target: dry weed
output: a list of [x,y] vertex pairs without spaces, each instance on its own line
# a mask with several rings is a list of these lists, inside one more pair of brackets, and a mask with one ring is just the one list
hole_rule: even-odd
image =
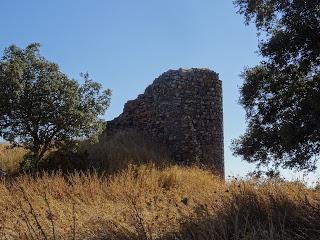
[[67,177],[60,174],[51,175],[45,174],[40,177],[21,176],[12,182],[4,181],[0,184],[0,226],[3,239],[222,239],[317,239],[320,235],[320,191],[309,189],[298,183],[292,183],[258,182],[253,180],[224,182],[210,172],[196,167],[182,167],[174,166],[163,169],[158,169],[153,165],[139,167],[131,166],[115,175],[107,177],[102,177],[95,174],[76,173]]
[[4,144],[0,144],[0,170],[4,171],[8,173],[14,173],[18,170],[20,163],[22,160],[26,152],[26,150],[22,148],[15,148],[13,149],[8,146],[10,145]]

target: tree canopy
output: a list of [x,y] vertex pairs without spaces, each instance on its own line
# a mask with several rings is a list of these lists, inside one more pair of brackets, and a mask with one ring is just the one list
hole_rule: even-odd
[[247,161],[256,163],[260,166],[267,166],[313,170],[320,154],[320,0],[237,0],[233,2],[238,8],[238,12],[245,16],[245,24],[255,23],[260,37],[259,52],[263,59],[259,65],[251,68],[246,68],[242,75],[244,83],[240,90],[240,104],[245,108],[248,125],[245,134],[233,142],[234,153],[241,156]]
[[69,143],[80,138],[93,139],[99,132],[102,126],[103,121],[99,118],[105,111],[109,105],[111,93],[109,89],[103,91],[101,84],[93,81],[88,74],[81,74],[84,80],[84,84],[80,85],[76,80],[69,79],[66,74],[61,72],[58,65],[47,60],[39,54],[39,49],[40,45],[34,42],[23,49],[13,45],[5,49],[2,59],[0,61],[0,136],[11,143],[14,146],[22,146],[28,149],[33,153],[34,165],[37,165],[47,151],[52,148],[58,148],[63,144]]

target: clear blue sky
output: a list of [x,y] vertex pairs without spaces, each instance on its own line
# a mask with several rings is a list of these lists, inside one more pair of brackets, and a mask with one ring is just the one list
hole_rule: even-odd
[[[109,120],[121,113],[125,102],[130,99],[134,99],[140,93],[160,74],[169,69],[176,69],[180,67],[206,67],[218,72],[223,83],[226,175],[244,175],[254,167],[232,156],[230,149],[231,139],[238,137],[245,129],[244,111],[237,103],[239,96],[239,87],[242,82],[239,75],[245,66],[253,66],[259,62],[259,58],[256,52],[258,42],[254,26],[244,26],[243,17],[237,14],[231,0],[218,1],[206,0],[68,0],[45,1],[41,0],[2,0],[0,14],[0,51],[12,44],[23,47],[32,42],[38,42],[42,44],[41,53],[47,58],[59,64],[64,72],[70,77],[79,79],[79,73],[88,71],[94,79],[113,91],[112,103],[106,114],[105,118]],[[288,177],[292,173],[286,173]]]

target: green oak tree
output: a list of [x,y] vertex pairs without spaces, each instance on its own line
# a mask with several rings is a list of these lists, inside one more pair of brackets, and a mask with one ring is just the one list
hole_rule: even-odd
[[260,43],[259,50],[262,60],[258,66],[245,69],[242,75],[244,82],[240,90],[240,104],[245,108],[248,125],[245,133],[239,138],[234,141],[232,146],[235,154],[241,156],[249,162],[256,163],[260,166],[280,167],[313,171],[320,154],[320,0],[235,0],[234,3],[240,14],[244,15],[246,24],[254,23],[257,28]]
[[21,146],[31,151],[31,165],[32,169],[36,169],[39,163],[43,158],[48,150],[53,149],[58,149],[63,145],[72,143],[80,139],[88,139],[92,140],[96,138],[103,126],[103,121],[99,118],[105,111],[109,105],[111,93],[110,89],[102,90],[101,84],[93,81],[88,74],[81,74],[85,82],[81,85],[76,81],[67,77],[60,69],[58,65],[47,60],[39,54],[39,49],[40,45],[34,42],[23,49],[13,45],[5,49],[2,59],[0,61],[0,136],[7,141],[13,146]]

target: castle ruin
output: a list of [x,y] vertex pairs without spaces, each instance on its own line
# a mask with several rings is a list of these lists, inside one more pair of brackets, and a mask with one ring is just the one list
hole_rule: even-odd
[[173,158],[177,163],[188,164],[196,163],[205,165],[217,171],[220,175],[224,175],[223,123],[222,90],[222,84],[217,73],[208,69],[201,69],[194,68],[188,69],[170,70],[164,73],[156,79],[151,85],[146,88],[145,92],[137,97],[137,99],[129,101],[125,104],[123,113],[113,120],[108,122],[106,132],[108,136],[118,131],[125,131],[131,129],[139,131],[157,143],[163,144],[167,147]]

